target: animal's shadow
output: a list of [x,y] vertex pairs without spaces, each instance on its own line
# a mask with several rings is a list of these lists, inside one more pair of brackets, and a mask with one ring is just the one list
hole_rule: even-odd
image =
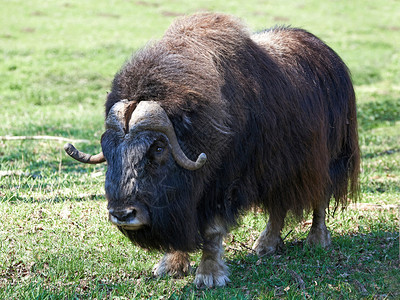
[[[398,244],[398,234],[394,232],[387,232],[376,231],[368,233],[350,234],[332,237],[332,245],[327,248],[307,246],[304,240],[294,240],[286,242],[284,248],[275,255],[259,257],[241,245],[226,246],[226,261],[230,271],[230,282],[225,288],[197,289],[191,281],[179,291],[172,295],[175,299],[185,298],[191,295],[197,297],[208,297],[217,296],[241,298],[253,298],[270,293],[274,297],[281,297],[287,295],[290,288],[292,293],[308,297],[310,294],[323,295],[326,289],[334,289],[345,283],[348,287],[364,296],[372,294],[369,292],[374,280],[368,281],[375,275],[370,271],[378,268],[383,270],[397,264],[399,269],[400,257],[395,255]],[[364,276],[362,281],[360,275]]]

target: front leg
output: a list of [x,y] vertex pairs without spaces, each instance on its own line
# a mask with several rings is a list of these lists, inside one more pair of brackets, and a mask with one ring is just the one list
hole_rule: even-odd
[[229,274],[228,269],[223,259],[223,251],[224,251],[222,243],[223,239],[227,232],[226,227],[222,223],[217,221],[208,227],[205,232],[203,250],[201,261],[197,270],[194,283],[199,287],[203,287],[204,286],[210,288],[214,286],[224,286],[230,281],[228,277]]
[[159,263],[154,266],[153,270],[153,274],[158,277],[164,276],[165,275],[169,275],[178,278],[182,277],[189,274],[191,270],[189,256],[186,252],[176,251],[174,252],[166,253]]

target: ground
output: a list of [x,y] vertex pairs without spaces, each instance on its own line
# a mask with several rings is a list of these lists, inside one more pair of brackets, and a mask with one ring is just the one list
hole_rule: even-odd
[[[347,298],[399,298],[400,275],[399,264],[400,130],[400,5],[397,1],[297,1],[291,0],[280,3],[251,0],[247,1],[112,1],[26,1],[14,0],[5,2],[0,12],[0,103],[2,107],[0,129],[0,246],[0,299],[76,299],[189,298]],[[83,151],[94,153],[100,150],[99,140],[103,130],[103,104],[114,74],[136,49],[161,36],[173,18],[179,15],[204,10],[226,12],[240,16],[254,31],[278,24],[289,24],[307,29],[327,42],[344,60],[351,70],[357,96],[360,140],[362,155],[361,196],[358,204],[351,203],[346,211],[331,211],[327,225],[331,233],[332,245],[327,249],[306,247],[304,243],[311,224],[308,216],[301,223],[288,220],[282,235],[286,246],[281,253],[260,258],[253,254],[251,247],[265,226],[262,214],[249,212],[225,240],[225,257],[231,273],[228,287],[220,289],[196,289],[193,274],[181,279],[169,277],[153,278],[152,267],[162,258],[162,253],[150,252],[135,247],[108,222],[103,189],[105,166],[85,166],[72,161],[62,150],[63,141],[42,139],[9,140],[5,136],[54,136],[83,141],[77,144]],[[190,257],[193,270],[199,266],[200,257],[198,252]]]

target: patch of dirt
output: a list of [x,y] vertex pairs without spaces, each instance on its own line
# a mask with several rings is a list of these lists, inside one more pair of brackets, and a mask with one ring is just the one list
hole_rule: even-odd
[[161,14],[166,17],[176,17],[183,16],[186,14],[182,13],[175,12],[169,11],[162,11]]
[[31,27],[24,27],[26,28],[22,28],[21,31],[27,33],[32,33],[36,31],[36,29]]
[[96,15],[100,17],[111,18],[116,18],[114,19],[120,18],[120,15],[109,13],[99,13]]
[[274,22],[280,22],[285,23],[290,21],[291,20],[287,17],[280,16],[276,16],[273,18]]
[[151,3],[144,1],[137,1],[136,4],[141,6],[152,7],[158,7],[161,5],[158,3]]
[[40,11],[35,11],[31,13],[31,16],[45,16],[46,14],[44,12]]
[[0,36],[1,38],[10,39],[15,39],[15,37],[13,35],[9,34],[4,34]]

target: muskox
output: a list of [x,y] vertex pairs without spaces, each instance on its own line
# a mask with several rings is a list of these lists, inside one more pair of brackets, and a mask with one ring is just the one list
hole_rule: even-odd
[[163,250],[166,254],[154,269],[154,274],[160,276],[165,274],[182,275],[189,271],[190,265],[188,253],[202,248],[202,258],[196,272],[195,283],[199,286],[222,286],[229,282],[227,268],[223,260],[223,238],[245,210],[256,206],[262,208],[269,216],[268,224],[252,248],[259,255],[272,254],[284,245],[280,235],[287,213],[301,218],[307,212],[313,212],[313,221],[306,243],[327,246],[332,242],[325,223],[326,211],[331,200],[338,206],[346,204],[348,197],[357,197],[360,158],[358,142],[355,95],[348,69],[336,53],[319,39],[305,30],[287,27],[276,27],[251,35],[238,19],[224,14],[203,13],[180,18],[172,24],[159,41],[152,42],[136,53],[115,76],[105,104],[105,131],[101,139],[102,153],[92,156],[78,151],[71,145],[65,145],[66,152],[77,160],[87,163],[107,162],[105,193],[108,203],[109,219],[132,242],[144,248]]

